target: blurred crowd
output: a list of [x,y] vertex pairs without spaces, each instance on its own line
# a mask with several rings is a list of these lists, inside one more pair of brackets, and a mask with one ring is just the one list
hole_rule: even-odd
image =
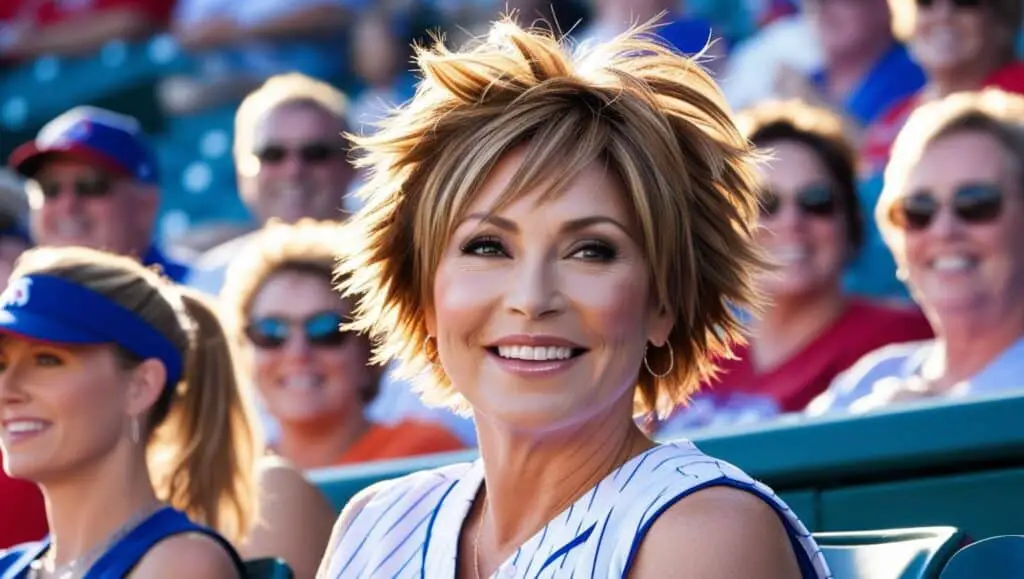
[[[348,151],[348,134],[372,136],[375,121],[413,94],[417,81],[408,71],[414,43],[442,33],[453,45],[468,42],[503,10],[558,31],[577,44],[597,42],[663,14],[657,34],[680,51],[695,56],[716,75],[746,137],[767,152],[759,174],[763,189],[759,243],[777,267],[759,283],[772,305],[748,315],[749,344],[738,346],[714,382],[670,415],[639,417],[652,434],[666,439],[704,429],[757,424],[781,415],[869,412],[914,399],[964,397],[1024,388],[1024,109],[1024,67],[1018,59],[1023,0],[515,0],[248,0],[4,0],[0,6],[0,150],[10,160],[0,174],[0,279],[5,280],[21,252],[35,245],[82,245],[134,256],[180,283],[219,297],[219,312],[240,355],[241,371],[263,416],[268,448],[302,470],[470,448],[476,444],[472,418],[423,405],[408,383],[372,361],[367,339],[340,329],[354,306],[331,289],[339,226],[361,203],[355,192],[365,176]],[[0,548],[42,535],[46,522],[36,489],[0,476]]]

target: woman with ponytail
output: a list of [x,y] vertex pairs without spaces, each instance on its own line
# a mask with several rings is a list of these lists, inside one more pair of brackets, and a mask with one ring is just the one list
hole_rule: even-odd
[[125,577],[215,579],[241,577],[242,564],[232,544],[243,544],[256,521],[257,457],[262,453],[245,398],[240,393],[229,347],[217,317],[201,297],[183,291],[128,258],[80,248],[43,248],[24,253],[0,302],[0,434],[7,474],[38,483],[46,496],[50,537],[0,553],[0,579],[89,578]]

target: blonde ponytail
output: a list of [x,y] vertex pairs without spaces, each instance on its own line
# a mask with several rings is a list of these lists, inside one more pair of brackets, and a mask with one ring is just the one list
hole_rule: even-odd
[[241,543],[255,522],[257,515],[256,461],[262,452],[253,412],[238,383],[234,354],[218,317],[207,298],[190,290],[182,290],[182,302],[193,323],[184,381],[165,421],[155,437],[153,459],[154,482],[160,496],[195,520],[213,528],[237,545]]

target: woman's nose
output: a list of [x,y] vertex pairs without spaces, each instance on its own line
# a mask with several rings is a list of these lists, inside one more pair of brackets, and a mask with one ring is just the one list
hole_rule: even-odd
[[539,319],[556,313],[564,307],[564,295],[561,290],[556,261],[546,257],[538,258],[520,259],[518,267],[511,277],[506,293],[506,303],[510,311],[531,319]]
[[24,382],[18,370],[14,365],[8,364],[0,374],[0,404],[14,402],[24,400],[26,396],[26,392],[24,388]]
[[289,360],[307,360],[312,354],[313,349],[308,339],[300,333],[292,333],[287,339],[281,347],[281,352],[284,357]]

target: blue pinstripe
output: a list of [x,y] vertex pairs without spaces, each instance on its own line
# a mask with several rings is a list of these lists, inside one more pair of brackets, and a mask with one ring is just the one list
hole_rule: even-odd
[[[831,576],[811,536],[788,507],[767,488],[729,464],[704,455],[690,443],[682,442],[659,446],[633,458],[587,492],[525,542],[500,567],[496,577],[515,579],[550,579],[579,576],[594,579],[625,577],[648,529],[668,507],[695,491],[711,486],[730,486],[758,495],[780,513],[805,579],[827,579]],[[329,576],[334,578],[383,579],[454,579],[458,565],[458,547],[462,524],[471,509],[482,483],[483,469],[479,461],[412,475],[385,485],[354,519],[329,560]]]

